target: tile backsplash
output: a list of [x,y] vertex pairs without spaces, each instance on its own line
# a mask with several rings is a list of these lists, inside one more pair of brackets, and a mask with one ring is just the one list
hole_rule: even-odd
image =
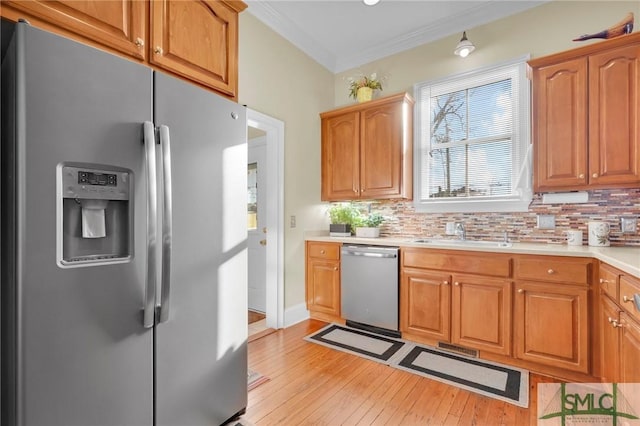
[[[449,237],[445,235],[445,222],[464,222],[467,239],[490,240],[501,240],[506,230],[510,241],[521,242],[566,243],[566,230],[583,230],[583,244],[587,244],[587,223],[594,220],[607,222],[610,226],[610,238],[612,246],[640,246],[640,189],[621,189],[619,190],[599,190],[589,191],[589,202],[580,204],[542,204],[542,194],[535,194],[528,212],[512,213],[416,213],[413,202],[383,201],[371,202],[371,210],[381,213],[388,218],[381,228],[381,236],[406,237]],[[622,216],[638,218],[638,225],[634,234],[622,234],[619,220]],[[555,216],[555,229],[537,229],[537,218],[539,214]]]

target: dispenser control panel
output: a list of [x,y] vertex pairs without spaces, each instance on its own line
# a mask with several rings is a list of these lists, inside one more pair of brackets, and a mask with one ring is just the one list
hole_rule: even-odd
[[120,200],[128,200],[130,197],[130,172],[117,170],[114,166],[114,170],[92,169],[66,165],[62,167],[62,195],[64,198],[87,199]]
[[88,171],[78,171],[78,183],[81,184],[95,185],[106,186],[117,186],[117,174],[99,173]]

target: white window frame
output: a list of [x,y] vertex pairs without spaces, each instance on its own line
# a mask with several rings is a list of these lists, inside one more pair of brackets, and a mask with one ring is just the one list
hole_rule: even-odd
[[[415,111],[414,122],[414,204],[417,212],[462,213],[473,212],[527,212],[533,197],[530,134],[530,83],[527,77],[526,64],[529,54],[521,57],[495,65],[435,80],[414,84]],[[512,191],[511,195],[462,198],[428,198],[427,194],[423,197],[423,176],[429,176],[425,160],[423,155],[429,152],[430,144],[430,129],[431,121],[430,98],[439,94],[452,92],[501,80],[512,77],[513,113],[513,136],[514,146],[512,170]],[[423,102],[423,97],[428,97],[427,101]]]

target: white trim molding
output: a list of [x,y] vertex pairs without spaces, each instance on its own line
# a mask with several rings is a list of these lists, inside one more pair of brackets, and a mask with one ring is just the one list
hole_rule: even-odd
[[247,107],[247,125],[261,130],[266,133],[266,160],[269,165],[266,178],[268,191],[270,195],[267,200],[267,238],[268,242],[266,253],[266,326],[275,329],[283,328],[284,324],[284,177],[284,122],[251,109]]

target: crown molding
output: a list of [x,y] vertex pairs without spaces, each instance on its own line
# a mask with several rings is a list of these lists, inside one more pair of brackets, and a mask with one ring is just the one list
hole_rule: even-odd
[[336,57],[332,53],[320,46],[318,42],[309,36],[290,20],[271,7],[270,5],[262,1],[252,1],[247,11],[306,54],[330,71],[335,72]]
[[512,1],[494,1],[483,2],[463,13],[440,20],[428,26],[391,39],[386,42],[356,53],[346,54],[338,57],[324,48],[308,34],[303,31],[294,23],[263,1],[252,1],[247,10],[257,18],[334,74],[345,71],[418,46],[441,39],[456,33],[471,29],[498,19],[512,15],[543,4],[552,0]]

